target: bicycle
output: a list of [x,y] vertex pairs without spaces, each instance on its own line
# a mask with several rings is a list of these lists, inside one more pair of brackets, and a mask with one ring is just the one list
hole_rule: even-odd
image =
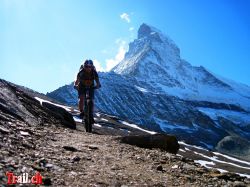
[[91,97],[90,96],[90,89],[97,89],[97,87],[95,86],[93,87],[85,87],[86,91],[85,107],[84,110],[84,118],[82,119],[82,123],[84,123],[86,131],[87,132],[91,133],[92,131],[92,126],[94,123],[93,110],[92,112],[93,106],[93,101]]

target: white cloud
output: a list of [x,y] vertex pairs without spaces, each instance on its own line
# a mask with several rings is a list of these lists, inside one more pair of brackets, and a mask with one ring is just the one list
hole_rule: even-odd
[[105,72],[105,70],[102,66],[100,62],[98,60],[94,59],[93,62],[95,67],[97,71],[101,72]]
[[126,41],[125,41],[121,39],[117,39],[115,42],[119,47],[118,46],[118,51],[116,55],[113,59],[106,59],[106,71],[109,71],[121,61],[122,61],[126,52],[127,48]]
[[124,20],[129,23],[130,23],[131,20],[130,19],[129,14],[125,13],[124,13],[120,15],[120,18]]
[[126,41],[120,38],[119,38],[115,40],[115,43],[120,46],[125,46],[126,45]]
[[134,27],[130,27],[129,30],[129,31],[133,31],[134,29]]

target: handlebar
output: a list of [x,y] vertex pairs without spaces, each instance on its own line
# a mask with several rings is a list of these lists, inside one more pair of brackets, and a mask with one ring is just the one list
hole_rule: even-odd
[[[101,88],[101,84],[99,87],[95,86],[91,87],[93,86],[86,86],[86,88],[98,89]],[[78,89],[78,86],[74,85],[74,89]]]
[[97,89],[101,88],[101,84],[98,88],[95,84],[95,86],[85,86],[85,88],[88,88]]

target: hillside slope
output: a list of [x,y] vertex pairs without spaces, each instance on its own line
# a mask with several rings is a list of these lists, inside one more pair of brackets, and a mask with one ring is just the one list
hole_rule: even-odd
[[[101,113],[96,113],[94,128],[94,134],[85,133],[83,126],[77,117],[78,111],[67,106],[60,106],[72,112],[76,123],[76,129],[69,128],[52,112],[46,107],[45,103],[50,103],[59,107],[59,103],[54,104],[47,100],[39,98],[39,95],[34,95],[36,99],[28,96],[24,89],[20,90],[18,86],[17,87],[1,79],[0,105],[0,185],[7,185],[7,180],[6,172],[13,172],[14,175],[22,175],[27,172],[30,177],[37,172],[41,173],[43,185],[60,186],[120,186],[124,185],[131,186],[202,186],[210,185],[214,186],[229,185],[240,185],[245,186],[250,184],[250,180],[233,173],[240,173],[247,176],[250,176],[250,163],[214,153],[180,142],[181,148],[177,156],[158,149],[146,149],[120,143],[119,137],[134,134],[134,135],[155,134],[116,117]],[[206,169],[211,166],[217,168],[223,168],[223,170]],[[226,172],[226,168],[234,174]],[[213,162],[208,160],[213,158]]]

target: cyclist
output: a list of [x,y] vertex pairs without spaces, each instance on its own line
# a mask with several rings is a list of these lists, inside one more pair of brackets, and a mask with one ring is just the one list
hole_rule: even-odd
[[[96,82],[96,86],[95,86],[97,89],[101,87],[100,80],[99,82],[99,77],[95,68],[92,60],[85,60],[84,64],[82,65],[81,66],[77,75],[76,79],[74,83],[74,89],[75,87],[78,91],[78,105],[80,112],[80,118],[83,118],[84,114],[84,107],[86,96],[86,89],[90,89],[89,93],[90,97],[93,101],[93,106],[92,111],[94,111],[94,88],[93,90],[94,85],[94,81]],[[93,116],[91,116],[91,117],[94,122]]]

